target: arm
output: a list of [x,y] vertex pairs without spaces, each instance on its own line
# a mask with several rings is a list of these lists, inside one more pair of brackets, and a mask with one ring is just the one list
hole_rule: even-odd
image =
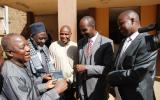
[[[35,78],[34,81],[35,79],[34,83],[36,86],[39,92],[42,93],[46,91],[47,91],[48,88],[46,87],[49,85],[45,85],[49,82],[47,81],[50,81],[52,79],[50,74],[44,74],[43,76]],[[43,83],[43,81],[47,82],[47,83]]]
[[102,52],[101,55],[98,56],[101,56],[96,58],[98,59],[94,58],[97,60],[101,59],[101,61],[97,63],[100,65],[86,65],[87,70],[87,74],[90,76],[95,75],[101,75],[105,73],[108,73],[110,71],[110,67],[112,63],[113,56],[113,52],[112,45],[109,43],[105,43],[107,44],[102,45],[98,52]]
[[[65,80],[61,80],[56,82],[55,87],[55,88],[50,90],[46,92],[41,96],[37,96],[36,98],[36,92],[34,91],[36,91],[33,85],[32,85],[33,87],[28,86],[26,85],[28,80],[24,80],[19,78],[20,77],[10,77],[6,80],[5,84],[6,82],[6,88],[3,89],[5,90],[7,95],[10,99],[11,100],[58,100],[59,98],[59,94],[63,92],[67,89],[67,84]],[[34,95],[35,97],[33,97]]]
[[88,76],[100,75],[105,74],[109,72],[111,68],[110,67],[112,63],[113,55],[113,51],[111,43],[108,43],[101,45],[101,47],[95,52],[99,54],[95,54],[94,57],[95,65],[89,65],[77,64],[74,69],[76,70],[74,71],[80,73],[82,72],[86,72]]
[[142,80],[144,79],[145,75],[151,72],[152,75],[155,70],[156,59],[157,55],[157,51],[153,52],[148,52],[146,48],[145,42],[143,41],[141,41],[141,45],[140,43],[138,50],[137,55],[132,55],[132,57],[135,57],[134,63],[133,67],[132,65],[128,66],[124,66],[122,67],[127,67],[126,69],[124,68],[124,70],[120,70],[114,71],[109,73],[107,79],[109,83],[113,86],[117,86],[129,84],[136,84]]
[[14,76],[10,76],[6,78],[4,82],[4,86],[3,89],[4,87],[4,92],[9,99],[12,100],[31,100],[32,98],[32,96],[30,95],[33,95],[29,93],[31,93],[30,90],[30,86],[29,88],[26,84],[26,80],[24,80],[18,77]]
[[38,98],[41,98],[36,100],[59,100],[60,96],[59,95],[55,89],[52,89],[46,92],[40,97]]
[[67,84],[66,80],[58,80],[57,82],[56,80],[55,87],[55,88],[50,90],[43,94],[41,100],[59,100],[60,96],[58,95],[62,93],[67,89]]

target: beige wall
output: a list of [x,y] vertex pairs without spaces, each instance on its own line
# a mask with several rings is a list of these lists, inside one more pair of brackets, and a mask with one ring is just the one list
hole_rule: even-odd
[[15,9],[9,7],[9,12],[8,10],[9,14],[9,33],[16,33],[20,34],[24,28],[27,22],[27,17],[26,12],[25,12]]
[[35,20],[36,22],[40,21],[44,22],[45,25],[47,30],[50,34],[51,35],[53,40],[58,40],[58,15],[56,14],[52,15],[43,15],[35,16]]

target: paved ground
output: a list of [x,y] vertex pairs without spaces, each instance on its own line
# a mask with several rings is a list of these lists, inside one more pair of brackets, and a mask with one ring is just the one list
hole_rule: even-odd
[[156,100],[160,100],[160,79],[159,81],[155,81],[154,85],[154,89],[156,97]]

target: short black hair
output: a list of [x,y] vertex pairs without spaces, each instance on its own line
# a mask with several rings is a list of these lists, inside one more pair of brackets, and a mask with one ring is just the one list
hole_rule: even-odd
[[86,20],[88,21],[89,25],[89,26],[94,27],[95,27],[95,21],[93,17],[91,16],[84,16],[81,20],[81,21]]

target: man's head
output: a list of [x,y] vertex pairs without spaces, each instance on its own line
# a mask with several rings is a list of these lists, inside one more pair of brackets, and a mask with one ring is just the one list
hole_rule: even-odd
[[71,36],[72,32],[71,34],[71,28],[67,25],[63,25],[60,30],[60,41],[61,41],[65,44],[67,44],[70,40]]
[[79,26],[80,24],[80,30],[82,34],[83,35],[88,38],[89,38],[93,37],[96,33],[97,31],[95,29],[95,19],[94,21],[93,17],[89,16],[84,16],[80,21],[80,22]]
[[35,44],[42,47],[45,43],[48,37],[47,36],[45,26],[42,22],[36,22],[38,23],[34,23],[30,25],[31,37],[32,37],[34,42],[35,42]]
[[3,49],[6,53],[6,54],[9,58],[19,62],[22,63],[24,63],[30,60],[30,49],[26,40],[23,36],[17,34],[11,33],[13,34],[9,34],[3,37],[1,42]]
[[118,22],[119,28],[121,32],[124,36],[129,36],[138,30],[139,27],[140,29],[140,25],[139,16],[135,11],[131,10],[128,10],[123,12],[119,15],[118,20]]

